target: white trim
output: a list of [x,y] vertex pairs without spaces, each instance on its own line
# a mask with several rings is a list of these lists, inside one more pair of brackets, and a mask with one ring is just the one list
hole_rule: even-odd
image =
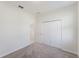
[[1,55],[0,54],[0,58],[7,55],[16,51],[23,48],[28,46],[34,43],[33,41],[31,42],[23,47],[23,46],[16,49],[7,53],[5,53]]

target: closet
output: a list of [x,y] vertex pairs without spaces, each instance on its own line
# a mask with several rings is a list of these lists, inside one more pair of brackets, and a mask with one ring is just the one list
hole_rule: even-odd
[[61,22],[63,21],[59,20],[53,20],[51,21],[42,21],[40,24],[40,31],[39,36],[40,40],[42,43],[50,45],[55,47],[59,47],[60,48],[61,47],[62,37],[62,26]]

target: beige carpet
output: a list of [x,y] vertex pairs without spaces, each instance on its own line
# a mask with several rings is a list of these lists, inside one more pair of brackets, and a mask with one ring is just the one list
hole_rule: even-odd
[[19,50],[6,56],[3,57],[6,58],[77,58],[77,55],[67,52],[64,51],[60,49],[53,47],[43,44],[37,43],[35,43],[29,46]]

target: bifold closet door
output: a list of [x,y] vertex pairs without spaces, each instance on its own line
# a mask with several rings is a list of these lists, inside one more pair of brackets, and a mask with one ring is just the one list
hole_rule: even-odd
[[60,31],[62,31],[61,27],[62,29],[61,25],[61,21],[54,21],[50,22],[42,22],[40,25],[40,32],[39,39],[40,37],[40,42],[53,46],[57,47],[61,47],[62,39],[62,32]]

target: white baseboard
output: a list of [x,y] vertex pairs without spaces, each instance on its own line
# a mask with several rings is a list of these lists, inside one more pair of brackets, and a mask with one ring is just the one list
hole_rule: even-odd
[[33,41],[28,44],[24,46],[18,48],[12,51],[10,51],[1,55],[0,54],[0,58],[7,55],[16,51],[23,48],[28,46],[32,44],[33,43],[35,43]]
[[45,44],[59,49],[60,49],[66,52],[72,53],[73,54],[78,55],[78,53],[76,52],[71,51],[66,49],[55,46],[52,46],[52,45],[40,42],[36,42],[39,43]]
[[[18,50],[28,46],[34,43],[39,43],[44,44],[46,43],[38,42],[32,42],[34,41],[31,42],[25,46],[24,47],[20,47],[16,49],[13,51],[11,51],[2,55],[0,55],[0,57],[2,57],[14,52]],[[70,51],[69,50],[57,47],[55,48],[58,48],[62,50],[73,54],[78,55],[77,53]],[[46,44],[47,45],[51,46],[52,45]],[[55,47],[56,46],[53,46],[51,47]]]
[[66,49],[62,48],[59,48],[62,50],[73,54],[78,55],[76,52],[70,51]]

